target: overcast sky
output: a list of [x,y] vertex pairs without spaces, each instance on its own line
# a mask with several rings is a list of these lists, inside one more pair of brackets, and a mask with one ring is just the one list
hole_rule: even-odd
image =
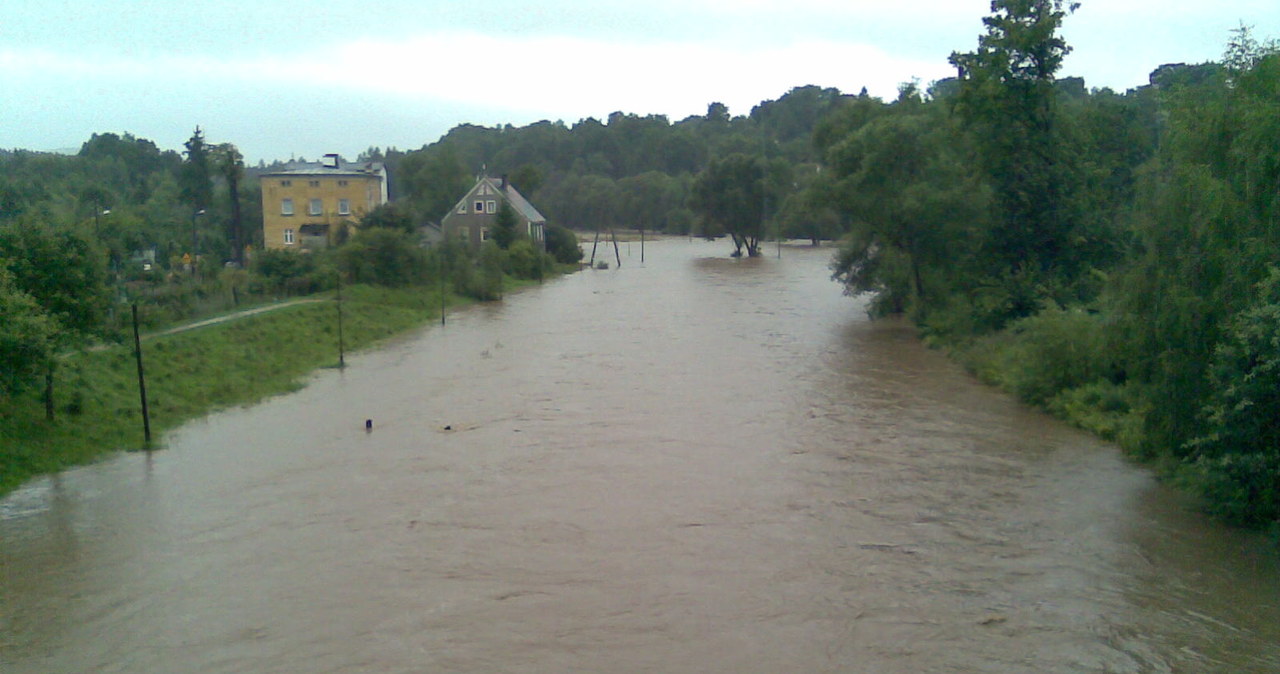
[[[477,2],[414,0],[280,2],[276,0],[0,0],[0,147],[45,150],[76,148],[94,132],[129,132],[176,150],[199,124],[210,142],[235,142],[251,162],[339,152],[350,158],[369,146],[419,148],[461,123],[523,125],[544,119],[574,122],[615,112],[668,115],[672,122],[705,111],[709,102],[722,101],[736,116],[795,87],[812,84],[892,99],[899,83],[917,78],[924,84],[953,74],[946,57],[975,47],[990,0],[488,0]],[[1063,35],[1074,49],[1060,75],[1084,77],[1088,86],[1123,90],[1146,83],[1149,72],[1163,63],[1217,61],[1233,29],[1248,24],[1259,38],[1280,37],[1280,0],[1087,0],[1064,24]]]

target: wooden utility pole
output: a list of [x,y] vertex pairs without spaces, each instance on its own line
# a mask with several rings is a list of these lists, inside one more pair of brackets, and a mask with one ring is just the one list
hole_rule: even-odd
[[338,343],[339,351],[339,368],[345,368],[344,347],[343,324],[341,287],[341,273],[337,272],[337,294],[336,298],[337,314]]
[[131,304],[132,312],[132,322],[140,398],[144,432],[144,439],[145,445],[149,450],[151,443],[151,431],[150,427],[148,403],[145,385],[145,377],[142,351],[141,351],[137,303]]
[[611,235],[613,246],[615,250],[615,255],[618,267],[619,269],[621,266],[621,261],[619,248],[616,236],[616,232],[611,228]]
[[446,323],[446,300],[445,296],[446,288],[444,268],[443,247],[443,241],[441,247],[437,249],[440,304],[440,321],[443,327]]

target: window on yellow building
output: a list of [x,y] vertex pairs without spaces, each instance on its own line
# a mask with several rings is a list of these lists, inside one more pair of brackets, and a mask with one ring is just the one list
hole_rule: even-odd
[[339,180],[338,182],[338,186],[340,187],[344,187],[348,186],[349,182],[350,181],[344,180]]
[[289,198],[284,198],[281,203],[281,215],[290,216],[294,215],[294,208],[293,199]]
[[341,215],[351,215],[350,204],[350,200],[344,198],[339,200],[338,213]]
[[289,180],[281,180],[279,184],[283,187],[290,187],[291,185],[291,181]]
[[322,199],[314,198],[309,200],[309,214],[313,216],[318,216],[323,213],[322,204]]
[[283,240],[284,244],[289,245],[294,244],[294,229],[283,229]]
[[320,181],[316,180],[310,180],[308,184],[310,186],[308,187],[316,188],[320,186]]

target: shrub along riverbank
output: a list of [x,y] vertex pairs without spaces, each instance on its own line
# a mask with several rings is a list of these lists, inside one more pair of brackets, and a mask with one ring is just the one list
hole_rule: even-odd
[[[150,414],[156,447],[163,447],[163,432],[218,409],[251,403],[301,387],[308,372],[338,363],[337,306],[332,292],[314,297],[323,301],[301,303],[180,333],[144,338],[143,349]],[[31,477],[86,463],[114,451],[144,448],[135,358],[131,345],[115,345],[108,348],[68,355],[58,369],[56,421],[46,421],[43,402],[34,394],[14,398],[0,416],[0,494],[7,493]],[[342,289],[343,341],[348,351],[362,348],[440,317],[440,293],[434,289],[420,287],[394,288],[358,285]],[[451,295],[446,298],[450,305],[472,302]]]

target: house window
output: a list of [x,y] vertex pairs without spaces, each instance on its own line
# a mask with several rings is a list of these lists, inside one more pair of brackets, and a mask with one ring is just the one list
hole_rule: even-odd
[[491,214],[496,213],[497,204],[495,200],[490,200],[486,202],[486,212]]
[[290,187],[291,185],[291,180],[281,180],[279,184],[283,187]]
[[339,215],[351,215],[350,206],[350,200],[344,198],[339,200],[339,204],[338,209]]
[[484,213],[484,201],[476,201],[474,204],[474,213]]
[[283,229],[283,238],[284,244],[289,245],[294,244],[294,229]]
[[310,180],[308,184],[310,186],[308,187],[316,188],[320,186],[320,182],[317,180]]
[[322,199],[314,198],[309,201],[309,214],[313,216],[318,216],[323,213],[322,204]]
[[461,214],[467,213],[467,207],[464,201],[458,205],[457,212]]
[[338,186],[340,187],[344,187],[348,186],[349,182],[350,181],[344,180],[339,180],[338,182]]
[[281,215],[288,216],[294,215],[294,208],[293,199],[289,198],[284,198],[281,203]]
[[481,241],[489,241],[489,228],[485,227],[480,230],[481,237]]

